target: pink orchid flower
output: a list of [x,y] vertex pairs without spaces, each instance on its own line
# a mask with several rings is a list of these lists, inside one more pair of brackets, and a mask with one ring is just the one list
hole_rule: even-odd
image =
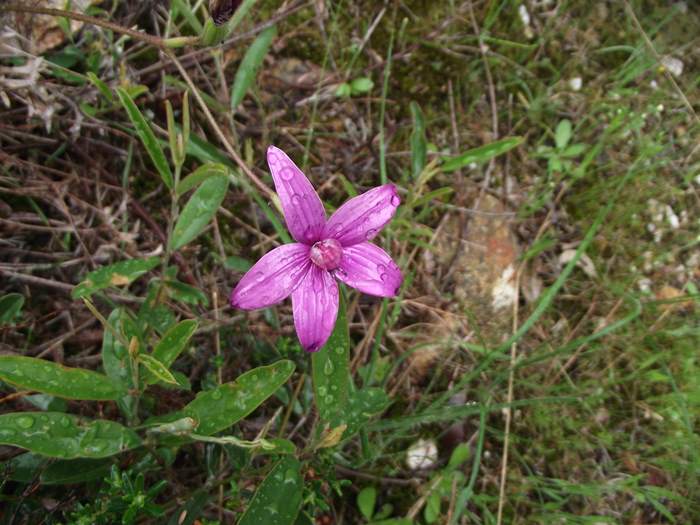
[[339,307],[339,293],[336,279],[367,294],[382,297],[393,297],[397,295],[403,280],[399,267],[383,249],[369,242],[391,219],[400,203],[400,198],[394,184],[386,184],[372,189],[346,202],[327,220],[322,202],[305,175],[282,150],[271,145],[267,151],[267,160],[282,207],[288,229],[297,242],[277,247],[262,257],[242,278],[231,294],[230,304],[238,309],[251,310],[269,307],[282,301],[291,295],[295,327],[302,346],[308,351],[317,351],[324,345],[334,328]]

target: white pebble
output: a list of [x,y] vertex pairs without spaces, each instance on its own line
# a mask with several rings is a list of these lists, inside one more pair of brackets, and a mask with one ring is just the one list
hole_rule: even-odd
[[682,75],[684,68],[684,63],[680,59],[670,56],[664,56],[661,61],[662,66],[667,70],[675,77],[679,77]]
[[438,451],[435,441],[431,439],[427,440],[419,439],[407,450],[406,461],[408,468],[412,470],[426,469],[434,466],[438,458]]
[[569,87],[574,91],[579,91],[582,87],[582,78],[580,77],[574,77],[569,80]]

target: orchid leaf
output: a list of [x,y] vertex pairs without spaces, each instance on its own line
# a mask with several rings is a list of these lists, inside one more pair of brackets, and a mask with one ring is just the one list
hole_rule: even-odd
[[166,383],[178,385],[178,382],[170,371],[157,359],[147,354],[139,354],[138,359],[139,363],[143,365],[155,378]]
[[483,163],[516,147],[522,143],[524,139],[521,137],[508,137],[477,148],[471,149],[454,158],[445,159],[445,162],[442,167],[443,172],[452,172],[473,163]]
[[302,501],[303,484],[300,471],[302,466],[294,456],[284,456],[275,466],[259,486],[246,510],[239,520],[237,525],[293,525],[297,518]]
[[349,337],[345,301],[341,293],[337,318],[334,330],[325,345],[318,351],[312,354],[312,371],[315,401],[322,420],[330,422],[339,412],[343,412],[348,399],[350,388],[349,353]]
[[88,297],[100,290],[113,286],[122,286],[130,284],[136,279],[145,273],[156,267],[160,262],[160,258],[156,257],[152,257],[145,259],[132,259],[118,262],[91,272],[87,274],[84,280],[73,289],[71,294],[74,299]]
[[176,187],[176,195],[179,197],[188,191],[198,186],[206,180],[214,176],[228,176],[229,169],[223,164],[210,162],[203,165],[198,168],[184,179],[180,181]]
[[248,90],[255,80],[258,71],[263,61],[276,34],[276,26],[271,26],[260,33],[246,52],[242,61],[236,73],[231,93],[231,102],[230,106],[234,113],[243,100]]
[[161,177],[164,183],[169,189],[173,189],[174,181],[173,175],[165,155],[152,129],[128,92],[122,88],[117,88],[116,93],[122,105],[126,111],[139,137]]
[[234,424],[248,415],[273,394],[287,381],[295,369],[294,363],[287,360],[280,360],[271,365],[256,368],[241,375],[235,381],[223,384],[213,389],[201,393],[180,412],[177,417],[191,417],[198,421],[197,434],[210,435],[225,429]]
[[166,367],[169,368],[185,348],[198,326],[197,320],[184,320],[179,323],[168,330],[154,348],[152,355]]
[[202,182],[185,206],[176,223],[170,241],[171,249],[177,250],[197,237],[206,227],[214,216],[218,208],[222,203],[228,188],[228,176],[213,176]]
[[115,422],[106,420],[88,420],[72,415],[59,412],[16,412],[0,415],[0,443],[20,447],[45,456],[65,459],[80,458],[98,458],[107,457],[139,446],[142,442],[135,432]]
[[105,375],[89,370],[66,367],[50,361],[24,356],[0,355],[0,379],[20,388],[49,394],[67,399],[88,400],[114,400],[124,395],[124,391],[116,385]]

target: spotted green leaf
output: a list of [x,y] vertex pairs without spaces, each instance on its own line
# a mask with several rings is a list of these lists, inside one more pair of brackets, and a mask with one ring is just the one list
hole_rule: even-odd
[[346,429],[342,437],[343,441],[357,432],[373,417],[386,409],[390,401],[386,393],[380,388],[366,388],[352,393],[349,398],[343,409],[334,414],[330,421],[330,427],[337,427],[341,425],[346,425]]
[[212,219],[225,196],[228,188],[228,176],[213,176],[202,182],[185,206],[176,223],[170,241],[171,249],[176,250],[180,248],[191,241],[203,231]]
[[109,324],[120,337],[116,337],[112,330],[104,329],[101,357],[104,370],[108,377],[114,382],[120,385],[125,389],[132,387],[129,369],[130,365],[129,361],[128,350],[121,341],[128,341],[135,335],[135,328],[123,309],[119,308],[112,311],[107,320]]
[[454,158],[447,159],[442,166],[443,172],[451,172],[466,166],[472,163],[483,163],[516,147],[522,143],[524,139],[521,137],[508,137],[477,148],[471,149]]
[[197,321],[193,320],[184,320],[179,323],[168,330],[156,345],[152,352],[152,356],[168,368],[172,365],[179,355],[186,347],[190,339],[198,327]]
[[271,365],[256,368],[241,375],[235,381],[223,384],[213,389],[201,393],[183,409],[180,417],[189,416],[198,421],[197,434],[210,435],[229,427],[249,414],[274,393],[287,381],[296,367],[292,361],[282,360]]
[[257,489],[250,503],[238,522],[238,525],[294,525],[301,506],[303,485],[300,472],[301,466],[300,462],[293,456],[284,456],[269,473]]
[[345,301],[341,294],[336,324],[332,333],[324,347],[312,355],[312,371],[315,401],[322,420],[330,422],[338,412],[342,412],[347,401],[350,388],[349,357],[349,337]]
[[132,259],[118,262],[88,273],[84,280],[73,289],[71,294],[74,299],[88,297],[98,291],[113,286],[123,286],[129,284],[139,277],[157,266],[160,262],[159,257],[151,257],[146,259]]
[[64,459],[80,458],[98,458],[107,457],[140,446],[141,440],[135,432],[115,422],[106,420],[89,420],[59,412],[15,412],[0,416],[0,444],[17,446],[45,456]]
[[66,367],[50,361],[24,356],[0,355],[0,379],[20,388],[41,392],[68,399],[87,400],[114,400],[124,395],[124,391],[117,386],[105,375],[89,370]]
[[172,384],[178,384],[178,382],[170,371],[157,359],[148,354],[139,354],[138,359],[139,363],[143,365],[149,372],[157,380]]
[[276,34],[276,26],[271,26],[260,33],[247,50],[241,63],[236,73],[231,92],[231,108],[234,113],[243,100],[248,90],[255,80],[258,70],[262,64],[272,42]]
[[128,92],[122,88],[117,88],[116,93],[122,105],[126,111],[138,135],[167,188],[173,189],[174,181],[173,175],[165,155],[153,131],[141,112],[136,105]]

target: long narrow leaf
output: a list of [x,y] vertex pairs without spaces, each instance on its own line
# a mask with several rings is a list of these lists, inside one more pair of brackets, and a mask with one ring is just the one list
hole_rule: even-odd
[[228,176],[215,176],[207,179],[200,185],[185,206],[175,225],[170,243],[171,249],[176,250],[180,248],[191,241],[203,231],[212,219],[225,196],[228,188]]
[[15,412],[0,416],[0,443],[20,447],[45,456],[65,459],[80,458],[98,458],[107,457],[139,446],[142,442],[135,432],[115,422],[107,420],[88,420],[60,412]]
[[260,33],[248,49],[236,73],[231,93],[231,108],[234,112],[244,98],[248,90],[255,80],[258,70],[262,64],[272,42],[276,34],[276,30],[275,26],[271,26]]
[[138,135],[165,184],[169,189],[173,189],[174,181],[173,175],[164,153],[150,126],[140,111],[127,91],[122,88],[117,88],[116,93],[122,105],[125,109]]
[[522,143],[524,139],[521,137],[508,137],[480,147],[469,150],[465,152],[457,157],[446,160],[442,167],[443,172],[451,172],[466,166],[472,163],[483,163],[516,147]]
[[106,376],[90,370],[66,367],[50,361],[24,356],[2,355],[0,359],[0,379],[21,388],[41,392],[68,399],[87,400],[114,400],[124,395],[124,391],[115,384]]

